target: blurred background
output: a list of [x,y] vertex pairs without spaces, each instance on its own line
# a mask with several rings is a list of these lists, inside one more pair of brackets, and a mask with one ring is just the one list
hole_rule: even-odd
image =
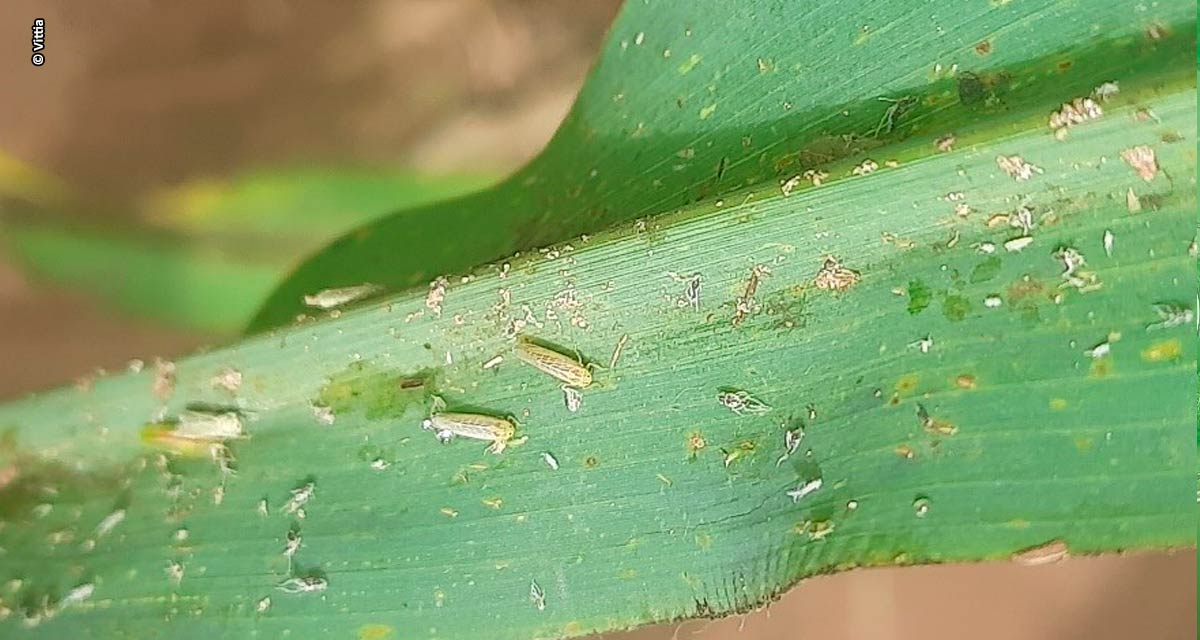
[[[211,0],[202,4],[115,0],[91,2],[9,0],[0,9],[0,260],[0,399],[70,382],[100,367],[115,370],[134,357],[175,356],[232,339],[263,297],[305,255],[350,228],[399,208],[474,190],[498,180],[538,153],[565,114],[620,4],[615,0],[364,0],[352,3]],[[625,640],[819,637],[894,640],[957,638],[1196,638],[1196,551],[1169,553],[1078,559],[1039,568],[1003,563],[857,571],[807,580],[764,611],[726,619],[654,626],[604,637]],[[35,16],[46,19],[45,66],[30,65],[30,27]]]

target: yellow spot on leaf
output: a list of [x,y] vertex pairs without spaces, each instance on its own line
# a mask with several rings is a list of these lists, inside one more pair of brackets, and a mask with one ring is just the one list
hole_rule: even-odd
[[695,541],[698,547],[706,550],[712,547],[712,538],[709,534],[705,533],[700,533],[695,536]]
[[913,391],[919,382],[919,376],[913,372],[912,374],[906,374],[897,379],[895,387],[896,392],[901,393],[905,393]]
[[1182,346],[1178,338],[1156,342],[1146,349],[1142,351],[1142,358],[1149,362],[1157,362],[1177,360],[1182,356]]
[[706,120],[715,112],[716,108],[716,104],[712,104],[699,109],[699,118],[702,120]]
[[1054,398],[1050,400],[1049,405],[1052,410],[1060,411],[1066,409],[1068,405],[1068,400],[1061,398]]
[[570,621],[563,626],[563,635],[568,637],[573,636],[582,635],[582,628],[579,621]]
[[698,54],[692,54],[689,58],[679,65],[678,70],[680,74],[686,74],[693,70],[698,65],[702,59],[702,56]]
[[1075,447],[1081,452],[1085,452],[1092,449],[1094,446],[1094,441],[1092,438],[1084,436],[1075,436],[1074,441]]
[[967,389],[974,389],[976,386],[976,381],[975,376],[968,374],[962,374],[957,377],[955,381],[956,385],[960,388]]
[[631,580],[637,577],[638,573],[636,569],[630,568],[624,568],[618,572],[618,578],[625,580]]
[[1114,370],[1114,366],[1110,357],[1103,357],[1105,358],[1093,359],[1090,366],[1090,376],[1098,378],[1105,378],[1112,374]]
[[394,628],[390,626],[381,624],[369,624],[363,626],[358,629],[358,636],[359,640],[388,640],[394,637]]
[[1030,522],[1022,518],[1015,518],[1008,521],[1005,526],[1015,529],[1023,530],[1029,528]]

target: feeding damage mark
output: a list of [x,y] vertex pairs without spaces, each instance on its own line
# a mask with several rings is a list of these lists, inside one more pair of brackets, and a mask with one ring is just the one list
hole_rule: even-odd
[[732,388],[721,388],[717,395],[717,399],[721,405],[729,409],[739,416],[746,414],[762,414],[771,411],[770,406],[754,397],[746,391]]
[[334,415],[361,411],[367,419],[400,418],[410,406],[423,406],[436,392],[436,369],[426,368],[409,373],[384,371],[366,362],[354,362],[342,371],[331,376],[312,403],[314,414],[322,424],[332,424]]
[[735,302],[735,313],[731,324],[736,327],[747,317],[756,313],[760,309],[755,296],[761,279],[769,276],[771,272],[769,268],[763,265],[757,265],[752,268],[750,276],[746,284],[743,295],[737,298]]
[[857,284],[860,279],[859,273],[842,265],[838,258],[834,256],[829,256],[824,259],[822,266],[812,282],[817,288],[842,293]]
[[958,430],[955,425],[949,422],[932,417],[925,407],[921,404],[917,402],[917,416],[921,426],[926,432],[935,435],[951,436],[956,434]]
[[1146,182],[1152,181],[1156,176],[1159,170],[1156,154],[1153,148],[1146,145],[1139,145],[1121,151],[1121,158],[1127,164]]

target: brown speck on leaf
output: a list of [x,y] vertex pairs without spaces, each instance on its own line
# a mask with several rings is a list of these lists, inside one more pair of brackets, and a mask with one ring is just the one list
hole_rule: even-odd
[[953,150],[953,147],[956,142],[956,136],[953,134],[947,134],[938,138],[935,142],[935,148],[940,152],[949,152]]
[[230,367],[225,367],[210,379],[210,385],[215,389],[220,389],[232,394],[236,394],[242,384],[243,378],[241,372],[234,368]]
[[739,325],[747,316],[757,312],[759,307],[755,297],[760,280],[771,273],[769,268],[763,265],[756,265],[752,270],[743,295],[735,301],[735,314],[732,320],[734,326]]
[[1142,207],[1140,199],[1137,195],[1132,187],[1127,190],[1126,197],[1126,204],[1129,212],[1134,213],[1141,211]]
[[1130,166],[1134,169],[1143,180],[1148,182],[1153,180],[1156,176],[1159,169],[1154,149],[1146,145],[1139,145],[1121,151],[1121,158]]
[[1069,128],[1087,121],[1099,118],[1103,115],[1103,111],[1098,102],[1090,96],[1078,98],[1062,105],[1059,110],[1052,113],[1049,119],[1048,124],[1058,141],[1065,139]]
[[843,266],[835,256],[828,256],[814,279],[814,285],[821,289],[835,291],[841,293],[856,285],[860,279],[859,273]]
[[975,376],[968,374],[961,374],[956,379],[956,386],[965,389],[974,389],[976,386],[976,381]]
[[442,307],[449,282],[445,277],[439,277],[430,283],[425,303],[425,306],[433,312],[437,317],[441,317]]
[[161,401],[166,402],[173,395],[175,388],[175,376],[176,366],[173,362],[156,357],[155,364],[155,373],[152,385],[153,392]]
[[1034,173],[1040,174],[1044,173],[1042,169],[1028,162],[1018,155],[1001,155],[996,157],[996,162],[999,168],[1016,181],[1023,181],[1028,180],[1032,177]]
[[989,40],[984,40],[975,45],[974,50],[978,55],[985,56],[991,53],[992,49],[992,46]]

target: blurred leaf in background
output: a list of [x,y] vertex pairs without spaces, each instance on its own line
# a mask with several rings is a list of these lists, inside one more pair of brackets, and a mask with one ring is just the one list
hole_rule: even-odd
[[309,169],[262,171],[229,180],[200,179],[149,193],[137,207],[136,220],[87,217],[87,207],[58,180],[5,155],[0,178],[0,197],[11,202],[0,226],[0,243],[34,275],[59,284],[81,289],[126,311],[212,334],[231,335],[241,331],[267,295],[301,258],[348,231],[397,210],[454,197],[484,187],[495,179],[484,175],[424,176],[409,172],[384,173],[338,169]]

